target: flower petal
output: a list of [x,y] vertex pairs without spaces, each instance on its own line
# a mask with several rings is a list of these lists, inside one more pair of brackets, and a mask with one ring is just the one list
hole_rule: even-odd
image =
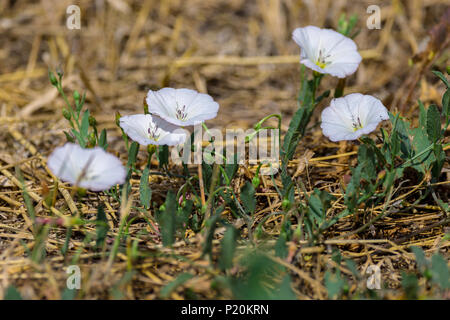
[[353,40],[331,29],[322,29],[312,26],[295,29],[293,33],[293,39],[301,48],[301,58],[300,62],[309,68],[317,72],[330,74],[339,78],[343,78],[354,73],[357,69],[362,59],[357,50],[357,46]]
[[[125,116],[120,118],[120,126],[129,137],[140,144],[146,146],[150,144],[155,145],[177,145],[183,143],[186,138],[186,133],[178,127],[156,116],[153,116],[149,114],[138,114]],[[154,133],[153,137],[151,133]]]
[[189,89],[182,89],[164,88],[158,91],[149,90],[146,100],[149,112],[159,116],[168,122],[180,126],[187,126],[199,124],[206,120],[216,117],[219,108],[219,104],[213,100],[211,96]]
[[118,158],[106,152],[101,147],[96,147],[92,149],[83,149],[78,145],[71,143],[67,143],[62,147],[57,147],[49,157],[47,163],[49,168],[53,174],[62,180],[71,184],[94,191],[102,191],[108,189],[114,185],[121,184],[125,181],[126,171],[121,162]]
[[322,112],[321,119],[322,121],[321,126],[324,135],[334,142],[344,140],[355,140],[364,134],[368,134],[376,129],[379,123],[383,120],[388,120],[389,116],[387,110],[379,100],[372,96],[356,93],[340,98],[332,100],[329,107],[325,108]]

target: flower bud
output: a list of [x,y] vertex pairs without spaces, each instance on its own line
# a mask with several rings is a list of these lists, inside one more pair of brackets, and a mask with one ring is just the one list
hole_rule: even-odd
[[258,188],[259,184],[260,184],[260,180],[258,176],[256,175],[255,175],[252,180],[252,184],[255,189]]
[[49,78],[52,85],[56,87],[58,85],[58,81],[53,73],[53,71],[52,73],[49,69]]
[[71,114],[69,110],[65,108],[63,108],[62,113],[65,119],[69,120],[70,122],[71,118]]
[[289,199],[285,198],[284,198],[282,202],[282,207],[284,211],[288,211],[292,206],[292,205]]
[[143,102],[144,106],[144,114],[149,114],[148,105],[146,101],[146,99],[145,97]]
[[80,95],[78,91],[76,89],[73,94],[73,96],[76,102],[78,102],[80,99]]
[[89,124],[91,127],[95,127],[97,125],[97,121],[96,121],[95,117],[94,117],[90,115],[89,118]]
[[122,117],[120,113],[117,111],[116,110],[115,117],[115,122],[118,127],[120,127],[120,118]]

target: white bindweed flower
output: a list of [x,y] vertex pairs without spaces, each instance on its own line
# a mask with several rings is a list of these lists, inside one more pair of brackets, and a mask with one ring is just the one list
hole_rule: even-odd
[[126,171],[120,160],[116,157],[106,152],[102,148],[98,147],[90,149],[82,149],[79,145],[67,142],[64,146],[56,148],[49,157],[47,163],[49,168],[53,174],[62,180],[76,186],[94,191],[101,191],[106,190],[117,184],[125,183]]
[[328,137],[331,141],[352,140],[357,139],[364,134],[368,134],[374,130],[382,120],[388,120],[389,116],[387,110],[381,101],[370,95],[363,95],[359,93],[354,93],[343,97],[332,100],[329,107],[325,108],[322,112],[321,119],[322,121],[321,126],[324,135]]
[[171,146],[180,144],[184,142],[186,138],[186,134],[184,130],[156,116],[153,116],[149,114],[137,114],[135,115],[124,116],[120,118],[120,126],[129,137],[140,144],[146,146],[150,144],[153,145],[167,145]]
[[200,93],[194,90],[188,89],[182,89],[164,88],[157,91],[150,90],[147,95],[146,100],[148,107],[148,111],[159,116],[170,123],[180,126],[188,126],[200,124],[202,122],[216,117],[220,105],[212,99],[211,95]]
[[292,35],[293,39],[301,48],[301,57],[300,62],[306,66],[320,73],[326,73],[339,78],[343,78],[354,73],[358,67],[362,59],[361,55],[358,53],[356,44],[353,40],[331,29],[323,29],[313,26],[308,26],[303,28],[298,28],[294,30]]

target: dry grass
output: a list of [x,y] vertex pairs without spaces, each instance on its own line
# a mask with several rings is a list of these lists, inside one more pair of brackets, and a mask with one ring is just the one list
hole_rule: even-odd
[[[64,70],[63,84],[68,92],[83,89],[87,92],[87,106],[98,120],[100,129],[107,128],[109,149],[125,160],[125,149],[114,121],[114,113],[130,114],[142,111],[142,101],[148,89],[166,86],[191,88],[211,94],[221,105],[219,116],[208,123],[209,127],[226,128],[233,127],[248,128],[269,113],[282,113],[284,130],[296,107],[295,99],[299,84],[299,49],[289,36],[294,28],[311,24],[335,29],[341,13],[358,14],[361,31],[356,40],[364,60],[357,73],[348,80],[346,93],[359,92],[375,95],[392,111],[399,109],[415,123],[418,101],[439,103],[445,88],[429,72],[408,64],[409,59],[420,54],[430,30],[437,24],[447,7],[444,0],[381,1],[382,30],[370,30],[365,27],[366,8],[375,1],[218,0],[126,1],[122,0],[80,1],[82,30],[69,30],[65,27],[66,9],[73,1],[0,1],[0,294],[11,283],[28,299],[58,299],[65,285],[67,263],[59,251],[65,241],[65,228],[55,227],[50,230],[46,244],[47,258],[37,266],[27,256],[26,251],[37,246],[14,166],[20,167],[38,216],[70,215],[78,206],[86,219],[95,219],[98,201],[105,203],[112,238],[117,233],[120,217],[118,205],[106,196],[88,193],[87,198],[80,202],[66,185],[61,184],[55,208],[50,210],[43,205],[43,194],[53,181],[44,161],[50,152],[65,141],[63,131],[68,125],[61,113],[63,102],[48,81],[47,68]],[[321,246],[305,248],[301,243],[290,243],[289,259],[276,261],[291,270],[294,290],[300,299],[328,297],[323,284],[323,272],[330,263],[330,248],[337,245],[344,256],[354,259],[363,274],[370,263],[380,264],[384,281],[393,289],[399,288],[400,271],[414,269],[413,256],[407,249],[411,245],[421,246],[429,253],[438,251],[448,258],[449,242],[440,241],[448,227],[439,223],[445,214],[433,201],[408,209],[427,184],[413,175],[395,193],[389,205],[390,215],[357,234],[350,233],[379,213],[381,208],[373,208],[360,222],[352,218],[345,219],[332,228]],[[139,249],[148,255],[136,262],[120,252],[112,265],[82,242],[85,234],[94,228],[75,229],[69,245],[69,257],[78,254],[83,276],[83,299],[107,298],[158,299],[160,289],[179,274],[188,270],[198,276],[184,284],[200,298],[231,298],[231,292],[216,292],[209,287],[216,272],[200,255],[201,235],[191,237],[190,244],[179,242],[171,249],[164,249],[143,219],[137,219],[130,227],[131,239],[139,237]],[[291,165],[293,171],[304,179],[307,189],[322,188],[338,196],[333,209],[342,208],[342,178],[355,163],[356,143],[332,143],[323,137],[317,126],[312,126],[303,140]],[[277,210],[281,205],[270,179],[266,178],[257,194],[259,203],[256,215],[261,217]],[[153,200],[161,204],[168,189],[177,190],[182,182],[153,176],[152,180]],[[449,167],[447,162],[438,191],[440,199],[449,202]],[[445,67],[449,58],[448,47],[443,47],[432,64]],[[243,166],[235,183],[237,187],[253,175],[254,169]],[[275,216],[264,225],[267,231],[276,236],[281,218]],[[136,270],[131,281],[119,281],[131,267]],[[385,298],[400,298],[400,290],[385,291]],[[137,201],[139,181],[133,180],[133,199]],[[185,297],[182,290],[177,290],[169,298],[180,299]],[[137,162],[145,166],[146,154],[142,152]],[[335,79],[327,79],[323,87],[335,86]],[[402,100],[412,85],[414,89],[407,101]],[[321,106],[311,123],[317,122]],[[140,216],[139,212],[130,211],[131,216]]]

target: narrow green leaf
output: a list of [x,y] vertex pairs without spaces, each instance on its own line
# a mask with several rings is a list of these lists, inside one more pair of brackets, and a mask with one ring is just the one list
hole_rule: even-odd
[[157,216],[158,221],[161,227],[162,242],[164,246],[169,246],[173,244],[175,240],[176,224],[177,203],[175,194],[171,191],[169,191],[164,205],[165,207],[164,211],[160,212]]
[[440,113],[436,105],[433,104],[429,106],[427,113],[427,129],[428,139],[433,143],[437,141],[440,137],[441,131],[441,126]]
[[167,145],[161,145],[163,146],[158,146],[158,155],[159,167],[162,168],[166,167],[168,165],[169,161],[169,149]]
[[237,229],[232,226],[228,226],[226,231],[221,241],[221,250],[219,260],[219,265],[222,270],[226,270],[230,269],[233,265],[233,259],[237,243],[236,242],[238,234]]
[[439,254],[434,254],[431,259],[431,264],[432,278],[434,283],[438,284],[441,288],[445,290],[450,288],[450,273],[449,269],[447,265],[447,261]]
[[182,285],[187,281],[194,277],[195,276],[190,273],[182,273],[174,280],[162,288],[160,292],[160,296],[164,299],[169,298],[170,294],[178,287]]
[[86,138],[88,137],[89,121],[89,114],[90,116],[89,110],[86,110],[83,115],[81,123],[80,133],[82,138]]
[[139,144],[135,141],[133,141],[130,147],[128,155],[128,161],[127,166],[130,167],[134,167],[134,166],[136,162],[137,156],[139,149]]
[[103,247],[107,233],[109,229],[109,228],[106,215],[104,211],[104,208],[102,204],[100,204],[97,209],[96,230],[96,247],[99,248]]
[[73,143],[75,142],[75,140],[67,131],[63,131],[65,135],[68,142]]
[[98,144],[99,144],[99,146],[105,150],[106,150],[108,145],[107,142],[107,133],[106,129],[103,129],[101,132]]
[[141,177],[139,190],[140,192],[140,202],[144,207],[144,208],[148,210],[150,208],[150,204],[152,193],[149,183],[149,169],[150,168],[146,167],[143,172]]
[[249,214],[253,214],[256,208],[256,203],[255,192],[256,192],[253,186],[250,182],[246,181],[246,182],[242,188],[240,197],[244,206],[244,207]]
[[442,101],[442,108],[443,108],[442,112],[444,116],[449,117],[450,117],[450,89],[447,89],[443,96]]
[[432,73],[439,77],[443,83],[448,87],[446,88],[450,88],[449,82],[448,81],[445,76],[441,72],[433,70]]
[[23,299],[20,293],[14,286],[10,285],[10,286],[6,288],[4,295],[4,300],[23,300]]

